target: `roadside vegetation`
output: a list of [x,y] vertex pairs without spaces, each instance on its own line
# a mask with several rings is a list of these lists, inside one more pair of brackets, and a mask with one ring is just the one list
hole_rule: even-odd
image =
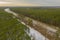
[[47,24],[56,26],[60,28],[60,8],[34,8],[30,7],[32,8],[11,8],[11,10],[17,13],[24,15],[28,17],[30,17],[34,19],[42,22]]
[[27,29],[30,29],[28,28],[24,25],[17,21],[17,18],[13,18],[13,15],[8,13],[4,12],[3,8],[0,8],[0,40],[31,40],[31,39],[27,33],[24,31],[27,31]]

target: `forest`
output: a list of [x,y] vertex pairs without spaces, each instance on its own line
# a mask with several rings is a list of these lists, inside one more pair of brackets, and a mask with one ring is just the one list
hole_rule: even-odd
[[60,29],[60,8],[48,8],[44,7],[46,8],[34,7],[35,8],[31,7],[27,7],[23,8],[24,7],[20,8],[21,7],[17,8],[11,8],[11,10],[19,14],[21,14],[25,16],[29,17],[42,22],[47,24],[50,25],[58,26]]

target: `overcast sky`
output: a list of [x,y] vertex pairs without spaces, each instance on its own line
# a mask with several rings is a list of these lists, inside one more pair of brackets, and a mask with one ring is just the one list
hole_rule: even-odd
[[41,6],[60,6],[60,0],[0,0],[0,4],[15,4],[13,5],[17,4],[18,6],[18,4],[23,5],[25,5],[28,6],[26,5],[30,6],[28,5],[32,6],[30,5]]

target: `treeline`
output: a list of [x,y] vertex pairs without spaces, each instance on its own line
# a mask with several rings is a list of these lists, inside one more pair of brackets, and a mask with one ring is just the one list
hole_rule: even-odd
[[22,14],[26,16],[30,17],[39,21],[46,23],[50,25],[52,25],[60,27],[60,8],[11,8],[11,10],[17,13]]

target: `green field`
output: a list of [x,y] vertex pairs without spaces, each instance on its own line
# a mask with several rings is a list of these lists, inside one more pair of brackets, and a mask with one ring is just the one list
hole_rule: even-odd
[[17,13],[24,15],[28,17],[30,17],[36,20],[40,21],[44,23],[48,23],[47,24],[56,26],[60,27],[60,8],[34,8],[30,7],[32,8],[11,8],[11,10]]
[[28,29],[26,26],[17,21],[17,18],[13,18],[13,15],[8,13],[4,12],[3,8],[0,8],[0,40],[31,40],[27,33],[24,31]]

